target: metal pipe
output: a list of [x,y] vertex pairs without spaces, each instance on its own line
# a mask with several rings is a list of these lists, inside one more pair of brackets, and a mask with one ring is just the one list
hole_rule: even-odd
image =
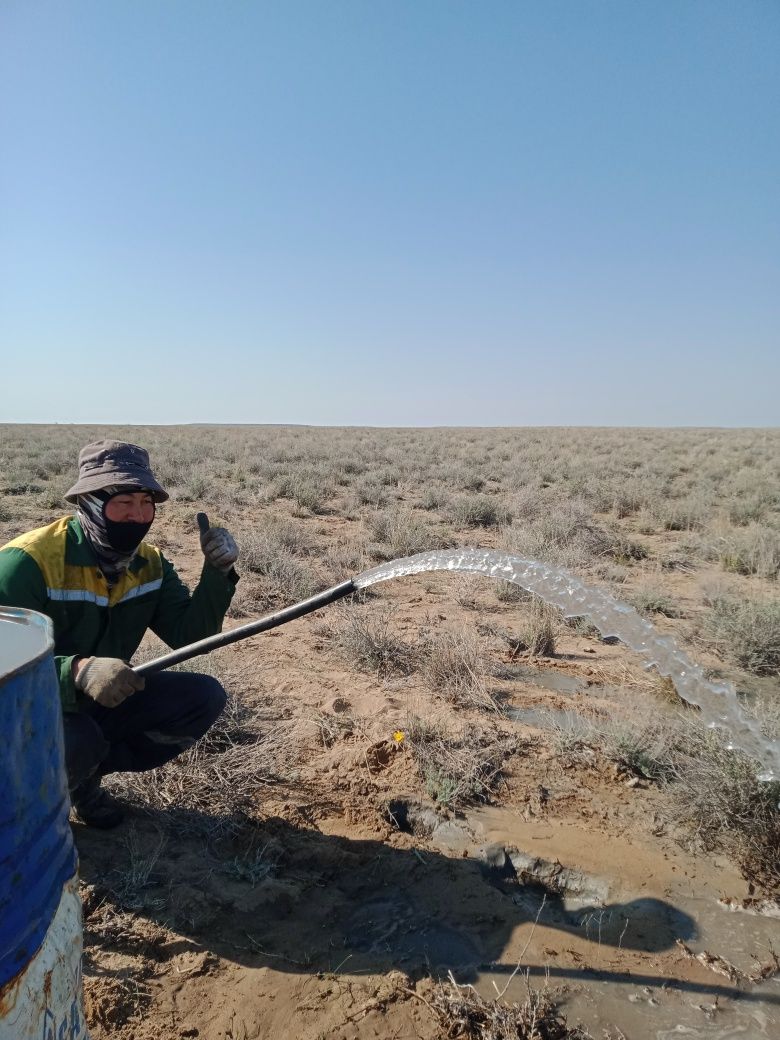
[[136,674],[144,676],[154,674],[181,662],[233,643],[264,631],[269,630],[296,619],[358,591],[351,578],[303,601],[247,624],[185,646],[133,668]]

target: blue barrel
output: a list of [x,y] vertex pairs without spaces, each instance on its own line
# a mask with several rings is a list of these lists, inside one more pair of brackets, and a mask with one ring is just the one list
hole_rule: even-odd
[[29,1037],[79,1040],[86,1036],[81,997],[81,912],[76,881],[77,858],[69,823],[69,800],[64,765],[62,722],[58,683],[52,655],[53,644],[50,619],[34,612],[0,606],[0,1040],[25,1040]]

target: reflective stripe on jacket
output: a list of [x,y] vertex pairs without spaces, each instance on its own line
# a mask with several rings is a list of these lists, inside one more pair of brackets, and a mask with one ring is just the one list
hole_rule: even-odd
[[117,657],[129,662],[148,628],[173,649],[219,632],[238,579],[233,571],[228,577],[205,562],[199,583],[191,595],[171,564],[157,548],[143,541],[130,565],[115,586],[109,588],[77,518],[65,516],[51,524],[18,537],[0,548],[0,604],[34,609],[48,615],[54,624],[55,656],[64,710],[77,711],[83,696],[75,688],[72,676],[73,657],[86,656]]

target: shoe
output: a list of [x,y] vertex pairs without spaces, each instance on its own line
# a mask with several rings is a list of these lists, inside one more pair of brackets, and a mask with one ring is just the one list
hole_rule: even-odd
[[121,824],[125,817],[125,811],[118,801],[100,786],[100,778],[90,778],[79,785],[72,792],[71,796],[72,806],[78,819],[87,826],[105,830],[112,829]]

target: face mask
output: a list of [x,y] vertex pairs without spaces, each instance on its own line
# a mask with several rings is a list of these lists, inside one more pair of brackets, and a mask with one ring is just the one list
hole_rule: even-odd
[[148,532],[151,526],[151,522],[145,524],[130,521],[122,522],[112,521],[104,517],[107,540],[110,546],[115,550],[122,553],[131,553],[136,550]]

